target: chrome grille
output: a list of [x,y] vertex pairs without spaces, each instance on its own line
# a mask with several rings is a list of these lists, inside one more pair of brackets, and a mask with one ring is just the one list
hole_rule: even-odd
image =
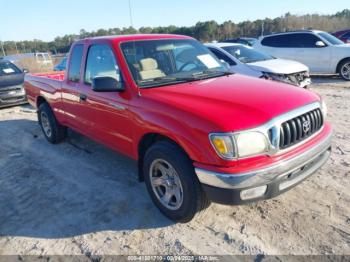
[[285,149],[298,143],[306,139],[314,134],[319,131],[322,127],[324,123],[323,116],[321,110],[318,108],[304,114],[294,118],[282,123],[280,129],[280,134],[279,149]]

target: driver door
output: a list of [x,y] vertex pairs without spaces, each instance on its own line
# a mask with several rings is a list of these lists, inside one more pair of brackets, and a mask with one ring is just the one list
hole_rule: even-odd
[[112,48],[107,44],[94,44],[89,46],[86,61],[86,65],[84,75],[84,88],[86,97],[85,101],[86,105],[85,107],[86,113],[89,117],[91,125],[89,132],[93,138],[117,150],[131,155],[132,147],[132,132],[128,110],[129,96],[126,89],[124,92],[96,92],[92,90],[92,80],[96,77],[101,77],[106,76],[114,78],[123,85],[125,85],[119,67],[117,60]]

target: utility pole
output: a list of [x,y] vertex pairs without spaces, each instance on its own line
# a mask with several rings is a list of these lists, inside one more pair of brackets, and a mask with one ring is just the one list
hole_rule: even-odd
[[15,45],[16,52],[18,55],[18,50],[16,40],[14,43]]
[[264,21],[262,21],[261,28],[261,36],[265,35],[264,34]]
[[2,49],[3,56],[7,56],[6,55],[4,48],[3,43],[0,39],[1,50]]

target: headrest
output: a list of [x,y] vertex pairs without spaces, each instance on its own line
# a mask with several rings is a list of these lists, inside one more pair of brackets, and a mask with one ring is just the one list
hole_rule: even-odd
[[140,63],[142,71],[145,71],[154,70],[158,68],[158,65],[156,60],[151,58],[147,58],[140,60]]

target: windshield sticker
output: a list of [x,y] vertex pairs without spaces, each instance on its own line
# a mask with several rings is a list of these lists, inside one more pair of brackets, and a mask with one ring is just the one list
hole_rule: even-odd
[[2,70],[4,71],[3,72],[7,74],[10,74],[16,72],[11,68],[6,68]]
[[220,65],[211,55],[207,54],[203,55],[200,55],[196,57],[208,68],[208,69],[220,67]]

